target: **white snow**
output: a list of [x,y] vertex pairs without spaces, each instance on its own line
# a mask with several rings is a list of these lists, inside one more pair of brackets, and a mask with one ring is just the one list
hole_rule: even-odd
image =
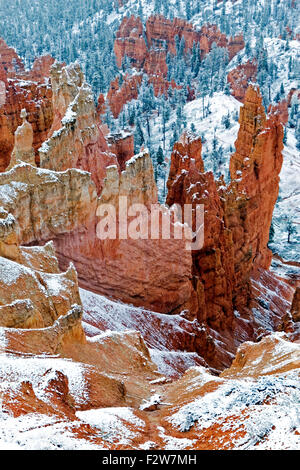
[[235,449],[259,449],[261,444],[262,448],[277,449],[300,449],[300,440],[295,431],[300,429],[300,417],[299,412],[300,394],[299,373],[295,371],[289,373],[276,376],[264,376],[254,380],[249,379],[241,381],[231,380],[222,383],[215,391],[208,393],[188,404],[183,406],[169,418],[170,423],[181,431],[188,431],[194,424],[199,431],[208,428],[215,424],[219,424],[224,429],[230,429],[232,436],[234,428],[239,429],[244,428],[246,432],[246,437],[235,439]]
[[115,407],[117,408],[109,408],[95,409],[77,412],[76,415],[80,420],[100,430],[105,440],[112,442],[117,440],[119,444],[127,444],[130,438],[134,438],[135,434],[128,428],[128,424],[132,425],[136,428],[141,428],[145,427],[145,423],[135,415],[131,408]]
[[[24,358],[11,355],[5,355],[0,354],[0,392],[2,383],[10,384],[12,388],[16,387],[23,381],[27,381],[31,382],[36,396],[42,400],[47,400],[45,393],[45,386],[49,379],[49,372],[61,371],[68,379],[70,393],[77,403],[82,404],[86,403],[88,396],[88,391],[86,387],[85,376],[85,372],[88,368],[87,366],[67,360],[54,357],[28,357]],[[44,375],[46,379],[42,378]]]

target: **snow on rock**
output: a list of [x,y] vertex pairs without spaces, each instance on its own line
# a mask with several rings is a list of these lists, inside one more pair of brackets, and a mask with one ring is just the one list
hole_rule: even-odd
[[113,301],[103,296],[80,289],[80,296],[84,307],[83,322],[83,326],[87,336],[94,337],[108,330],[118,331],[122,331],[130,329],[139,331],[150,349],[151,358],[158,368],[159,372],[169,377],[179,376],[184,371],[188,368],[197,365],[205,365],[205,362],[196,353],[184,351],[179,349],[181,339],[192,333],[193,322],[190,322],[179,315],[170,315],[160,314],[118,302]]
[[244,430],[244,436],[234,439],[234,448],[239,449],[261,448],[278,449],[300,449],[299,433],[300,427],[300,421],[298,411],[300,396],[299,375],[298,371],[278,376],[267,376],[254,380],[249,379],[244,381],[231,380],[220,385],[215,391],[209,392],[197,399],[183,406],[168,419],[171,424],[182,432],[188,432],[194,425],[197,433],[218,424],[221,429],[233,431]]
[[33,413],[14,418],[6,415],[3,422],[1,419],[1,411],[0,413],[0,450],[58,450],[62,449],[75,450],[99,450],[99,447],[86,440],[78,438],[72,431],[72,427],[69,422],[61,420],[54,416],[49,416]]
[[159,394],[155,394],[148,399],[149,400],[144,400],[144,401],[140,406],[140,410],[145,411],[153,411],[157,410],[158,406],[161,402],[161,397]]
[[[45,393],[45,389],[46,383],[43,378],[48,371],[59,371],[65,375],[68,379],[69,392],[78,405],[86,403],[89,397],[85,379],[85,365],[56,357],[35,357],[27,358],[17,357],[10,354],[5,356],[1,354],[0,359],[0,377],[1,383],[5,385],[10,384],[13,388],[18,386],[22,382],[27,381],[31,383],[36,396],[42,400],[47,400]],[[0,386],[1,393],[1,384]]]
[[109,408],[95,409],[77,412],[76,415],[80,420],[100,430],[106,440],[110,442],[118,441],[118,444],[128,444],[130,439],[135,438],[135,432],[129,429],[131,424],[135,429],[145,427],[145,423],[135,415],[132,409],[124,407]]

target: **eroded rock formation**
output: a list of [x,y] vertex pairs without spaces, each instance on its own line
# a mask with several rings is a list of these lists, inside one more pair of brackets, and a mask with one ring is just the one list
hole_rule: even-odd
[[101,190],[106,166],[117,163],[117,158],[110,150],[100,127],[91,89],[84,81],[84,77],[78,65],[73,65],[65,67],[57,63],[51,70],[51,81],[53,89],[53,100],[54,120],[49,139],[45,141],[39,150],[40,166],[46,169],[57,171],[64,171],[71,168],[78,168],[85,171],[89,171],[99,194]]
[[7,245],[15,242],[13,235],[14,233],[19,244],[29,244],[35,241],[47,241],[56,235],[77,229],[84,231],[92,218],[97,206],[97,196],[95,186],[91,180],[90,174],[75,169],[71,169],[61,173],[35,168],[28,164],[17,165],[9,171],[0,174],[0,198],[3,214],[3,231]]
[[24,66],[14,50],[10,48],[9,49],[2,39],[0,42],[0,55],[2,63],[0,65],[0,171],[4,171],[9,165],[14,144],[14,134],[18,126],[22,125],[22,120],[20,116],[22,108],[26,108],[29,123],[33,126],[33,147],[35,151],[36,158],[36,162],[39,163],[38,149],[42,143],[47,137],[52,124],[53,117],[52,102],[52,90],[48,82],[50,64],[54,61],[49,57],[38,59],[35,63],[31,71],[24,71]]
[[1,37],[0,39],[0,63],[3,67],[9,78],[14,78],[18,73],[22,73],[25,69],[24,65],[22,61],[17,54],[14,48],[9,47]]
[[[283,128],[277,114],[271,114],[266,118],[259,91],[251,85],[247,91],[245,98],[245,105],[241,108],[240,121],[240,128],[237,140],[235,144],[237,150],[230,160],[230,170],[232,181],[229,191],[237,191],[239,195],[244,195],[246,212],[243,216],[243,238],[236,237],[236,261],[241,262],[242,249],[245,257],[245,246],[249,251],[249,255],[255,266],[268,269],[271,261],[271,253],[267,246],[269,238],[269,232],[274,206],[278,196],[279,188],[279,174],[282,166],[283,134]],[[226,208],[229,209],[229,203]]]
[[[266,119],[259,90],[250,86],[245,97],[245,105],[241,108],[239,133],[236,143],[236,151],[230,162],[231,182],[227,188],[223,181],[215,182],[213,174],[204,172],[201,156],[201,142],[185,135],[179,143],[175,145],[171,160],[167,204],[179,203],[182,207],[185,203],[204,204],[205,210],[204,224],[205,232],[203,248],[193,253],[193,285],[197,293],[199,308],[199,318],[204,320],[210,326],[220,332],[226,328],[236,328],[234,309],[249,316],[251,325],[251,274],[258,269],[268,269],[271,261],[271,253],[267,246],[273,210],[279,192],[279,175],[282,164],[283,130],[277,114],[271,115]],[[250,339],[254,333],[252,322],[252,333],[250,328],[247,334]],[[190,152],[193,144],[194,150]]]
[[119,167],[121,171],[125,170],[125,165],[126,161],[130,160],[134,155],[134,137],[131,131],[127,131],[127,133],[125,129],[125,131],[111,134],[107,135],[106,139],[109,145],[111,152],[116,155]]
[[107,99],[111,110],[114,117],[117,118],[122,110],[125,104],[133,99],[137,99],[138,95],[138,90],[140,85],[142,81],[142,75],[140,74],[136,75],[124,77],[123,81],[120,87],[119,82],[119,76],[113,81],[111,83],[110,88],[107,94]]
[[[180,88],[174,81],[170,82],[166,79],[168,71],[166,60],[166,52],[177,55],[175,40],[176,36],[185,40],[185,51],[192,50],[193,44],[199,44],[202,58],[211,50],[213,43],[220,47],[227,48],[230,60],[245,46],[242,34],[228,40],[226,35],[221,33],[216,25],[203,26],[199,32],[193,25],[182,19],[178,18],[171,20],[165,18],[161,15],[151,16],[147,19],[144,31],[140,18],[133,16],[124,18],[117,33],[114,48],[119,69],[125,56],[129,58],[133,67],[147,74],[148,80],[152,85],[156,96],[166,93],[170,87],[175,88]],[[141,73],[130,78],[126,77],[120,88],[118,78],[112,82],[108,97],[108,101],[114,117],[118,116],[125,103],[136,98],[142,75]]]
[[[185,250],[185,240],[162,240],[158,234],[158,240],[150,239],[150,230],[146,240],[141,237],[134,239],[130,238],[125,234],[124,239],[104,240],[97,238],[97,224],[100,220],[95,217],[94,221],[89,227],[87,234],[83,239],[77,232],[66,236],[60,236],[55,239],[57,251],[64,266],[70,259],[74,260],[83,287],[90,288],[96,292],[165,313],[187,308],[193,313],[195,301],[190,283],[191,273],[191,260],[190,253]],[[104,185],[99,201],[99,208],[103,204],[112,204],[116,209],[118,229],[119,219],[118,213],[120,196],[125,197],[128,209],[134,204],[142,204],[149,208],[153,204],[157,204],[157,189],[155,184],[151,159],[148,154],[143,153],[126,162],[126,169],[120,174],[116,165],[107,167]],[[146,218],[150,224],[150,214],[147,209]]]
[[143,65],[145,58],[147,54],[147,48],[145,40],[143,37],[143,25],[139,17],[132,16],[130,18],[124,17],[117,33],[116,40],[114,46],[116,57],[118,67],[120,68],[122,64],[122,61],[125,55],[132,59],[134,66],[139,68]]
[[9,170],[13,167],[18,163],[22,162],[30,164],[35,166],[35,156],[33,148],[33,130],[31,126],[26,119],[27,113],[24,108],[21,112],[21,117],[23,121],[22,125],[18,127],[15,133],[15,143],[13,151],[11,156],[11,160],[8,169]]

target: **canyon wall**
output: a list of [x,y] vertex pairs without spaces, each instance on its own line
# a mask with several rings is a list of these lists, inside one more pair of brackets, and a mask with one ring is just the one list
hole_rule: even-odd
[[[240,116],[240,128],[236,144],[236,151],[230,162],[231,182],[227,187],[223,180],[216,181],[212,173],[205,171],[201,155],[201,140],[187,133],[174,146],[168,183],[167,205],[204,204],[204,242],[201,248],[192,252],[186,249],[187,238],[163,240],[161,225],[156,238],[149,239],[150,233],[151,207],[155,206],[165,218],[171,216],[168,209],[158,205],[151,158],[145,151],[133,158],[133,140],[131,134],[111,135],[100,124],[90,89],[77,65],[66,67],[55,63],[51,69],[53,123],[48,138],[39,150],[41,168],[36,168],[20,158],[21,162],[0,176],[0,197],[3,222],[3,238],[0,245],[1,253],[13,261],[17,260],[19,244],[43,243],[51,239],[55,245],[61,268],[66,271],[71,261],[75,264],[81,286],[106,296],[163,313],[182,314],[190,321],[196,321],[204,328],[195,327],[196,341],[184,347],[195,350],[217,368],[229,363],[231,353],[244,338],[252,339],[254,334],[251,312],[252,293],[251,276],[256,270],[269,268],[271,256],[267,246],[273,209],[278,193],[279,174],[282,162],[281,154],[283,133],[278,114],[265,115],[259,90],[252,86],[247,90]],[[139,220],[141,230],[135,238],[99,238],[100,212],[107,203],[116,210],[117,230],[121,223],[120,197],[127,198],[127,208],[134,204],[142,204],[147,208]],[[17,132],[16,141],[21,140],[26,147],[26,134]],[[248,321],[248,325],[236,319],[235,309]],[[217,348],[218,338],[222,338],[225,348]],[[177,220],[172,216],[171,228]]]

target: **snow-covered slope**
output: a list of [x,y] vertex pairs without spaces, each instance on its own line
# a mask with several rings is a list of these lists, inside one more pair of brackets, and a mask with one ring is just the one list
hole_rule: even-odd
[[[270,244],[271,249],[285,259],[290,260],[300,261],[300,153],[296,146],[295,133],[294,129],[287,129],[287,141],[283,153],[283,165],[280,176],[280,191],[278,200],[274,210],[273,223],[275,233],[274,238],[274,242]],[[296,231],[291,237],[290,243],[288,243],[288,234],[287,225],[288,221],[292,221]]]
[[110,300],[104,297],[80,288],[80,293],[84,308],[83,323],[84,329],[87,335],[92,337],[106,330],[121,331],[132,329],[139,331],[150,349],[151,357],[161,373],[168,376],[177,377],[188,368],[195,365],[203,365],[206,363],[196,353],[183,351],[180,347],[180,342],[190,333],[192,336],[193,326],[193,322],[190,322],[179,315],[168,315],[160,314],[143,309]]

